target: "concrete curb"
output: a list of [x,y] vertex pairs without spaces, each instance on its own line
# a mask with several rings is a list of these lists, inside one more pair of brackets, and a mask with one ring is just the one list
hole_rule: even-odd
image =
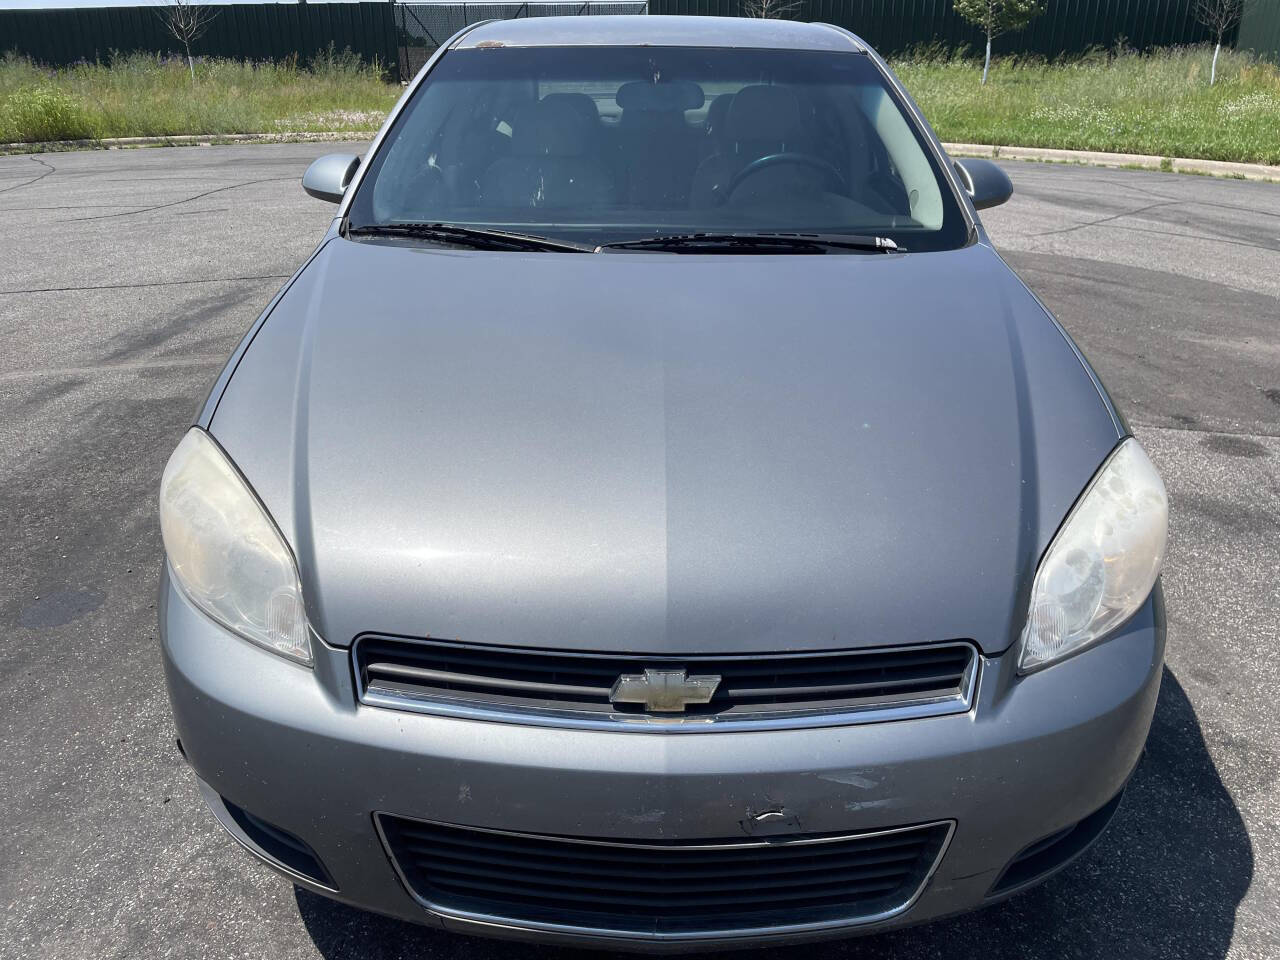
[[[1280,183],[1280,166],[1146,155],[1044,148],[958,143],[944,143],[945,149],[952,155],[1124,168],[1138,168]],[[307,132],[156,136],[0,144],[0,154],[86,149],[121,149],[155,146],[207,146],[216,144],[245,143],[357,142],[372,140],[373,132],[316,132]]]
[[1046,148],[954,143],[943,143],[950,155],[1076,164],[1106,167],[1134,167],[1171,172],[1199,174],[1280,183],[1280,166],[1247,163],[1090,151],[1080,151]]
[[205,146],[235,143],[288,143],[370,141],[377,131],[355,132],[314,131],[310,132],[257,133],[251,134],[210,134],[106,138],[98,140],[67,140],[32,143],[12,143],[0,144],[0,154],[41,152],[82,149],[122,149],[157,146]]

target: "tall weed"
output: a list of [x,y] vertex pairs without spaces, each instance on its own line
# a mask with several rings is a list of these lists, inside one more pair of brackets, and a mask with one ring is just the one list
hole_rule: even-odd
[[1217,84],[1208,86],[1211,47],[1174,47],[1138,54],[1119,42],[1113,47],[1051,62],[1031,57],[1007,58],[994,62],[987,87],[980,86],[981,64],[975,60],[908,57],[894,61],[894,68],[940,136],[949,141],[1081,149],[1280,164],[1280,69],[1249,54],[1224,49],[1219,62]]

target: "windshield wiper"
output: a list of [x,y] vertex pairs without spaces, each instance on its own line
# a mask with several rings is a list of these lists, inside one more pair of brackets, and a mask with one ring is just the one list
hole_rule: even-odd
[[878,253],[906,252],[888,237],[792,232],[748,233],[744,232],[722,233],[699,232],[653,237],[605,244],[601,249],[634,250],[654,249],[676,251],[705,252],[716,249],[741,251],[804,253],[824,253],[833,249]]
[[787,232],[700,232],[659,236],[599,245],[495,229],[438,222],[403,222],[357,226],[348,228],[348,235],[356,237],[401,237],[457,244],[477,249],[547,251],[595,253],[613,250],[657,250],[707,252],[719,249],[736,252],[751,251],[765,253],[825,253],[832,249],[874,253],[906,252],[888,237],[836,234]]
[[479,249],[577,252],[594,253],[599,248],[595,245],[494,229],[435,222],[407,222],[356,226],[348,229],[348,235],[358,237],[402,237],[457,244]]

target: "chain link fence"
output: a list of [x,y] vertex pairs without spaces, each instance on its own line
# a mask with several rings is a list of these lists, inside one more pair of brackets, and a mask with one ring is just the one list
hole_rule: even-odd
[[453,34],[467,26],[487,20],[547,16],[624,15],[643,15],[649,12],[648,0],[590,0],[583,2],[556,0],[488,0],[488,2],[463,2],[395,3],[394,13],[401,81],[408,81],[418,72],[433,52]]

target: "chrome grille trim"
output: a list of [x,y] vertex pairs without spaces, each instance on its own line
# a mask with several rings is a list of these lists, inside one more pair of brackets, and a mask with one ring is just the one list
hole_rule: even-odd
[[[400,643],[429,645],[432,641],[372,634],[358,636],[352,646],[352,667],[358,701],[367,706],[461,719],[588,730],[666,734],[753,731],[840,726],[887,722],[968,713],[975,703],[983,658],[972,642],[960,641],[847,651],[817,651],[811,656],[895,654],[963,647],[970,655],[957,691],[953,694],[865,704],[849,709],[759,711],[748,714],[663,715],[508,706],[477,702],[463,694],[448,696],[434,690],[429,696],[403,690],[366,689],[361,663],[360,644],[367,640],[393,640]],[[651,657],[555,651],[557,654],[614,660],[627,659],[636,664],[669,662],[676,664],[714,660],[716,655],[699,655],[682,658],[669,655]],[[535,655],[545,652],[513,647],[501,649],[514,655]],[[811,654],[792,655],[798,659]]]

